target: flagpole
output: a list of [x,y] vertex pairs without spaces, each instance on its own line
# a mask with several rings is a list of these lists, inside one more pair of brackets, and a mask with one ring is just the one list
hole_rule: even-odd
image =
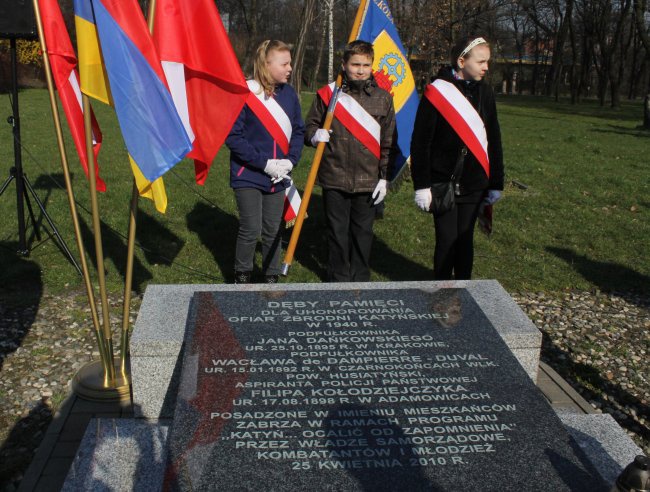
[[[290,268],[306,214],[313,189],[318,173],[319,168],[325,148],[325,142],[319,142],[312,163],[305,187],[301,204],[292,232],[285,256],[281,274],[287,276]],[[342,82],[342,73],[340,70],[336,80],[334,91],[328,107],[325,121],[322,128],[329,132],[334,116],[334,112]],[[366,10],[367,4],[367,0],[361,0],[349,38],[348,44],[358,38],[358,32]]]
[[[103,249],[100,220],[99,215],[96,184],[96,172],[94,164],[89,162],[88,168],[89,172],[89,185],[93,228],[98,277],[102,311],[104,341],[107,355],[110,362],[106,367],[107,371],[105,379],[105,386],[115,386],[115,371],[113,361],[113,346],[108,303],[105,280],[105,273]],[[87,156],[93,156],[93,143],[90,100],[88,96],[82,93],[82,98]]]
[[129,218],[129,225],[127,245],[127,261],[125,277],[125,283],[123,305],[122,327],[120,345],[120,370],[122,377],[127,378],[128,372],[127,367],[127,357],[129,349],[129,319],[131,298],[131,294],[133,271],[137,213],[138,208],[139,192],[134,178],[133,182]]
[[[44,34],[42,19],[38,0],[33,0],[33,5],[37,27],[43,55],[43,60],[51,107],[60,156],[71,216],[74,228],[75,236],[80,256],[80,261],[94,329],[101,361],[106,373],[107,371],[108,361],[105,344],[102,338],[99,319],[92,285],[80,229],[73,189],[71,182],[69,168],[60,119],[54,91],[51,67]],[[94,161],[90,164],[90,155],[88,165],[94,166]]]
[[[128,379],[116,376],[111,327],[105,279],[104,261],[98,205],[96,183],[96,171],[94,164],[88,166],[89,174],[89,184],[95,248],[100,295],[102,305],[103,333],[107,362],[104,366],[103,377],[101,376],[97,362],[92,362],[82,367],[74,377],[72,383],[73,391],[78,395],[91,400],[108,401],[119,401],[127,399],[130,394],[130,389]],[[93,155],[92,114],[89,98],[86,94],[82,93],[82,100],[86,146],[88,156]]]
[[[127,261],[125,277],[125,284],[123,300],[123,308],[122,325],[120,347],[120,371],[122,376],[126,379],[128,374],[127,365],[127,358],[129,350],[129,318],[131,299],[131,294],[133,271],[135,241],[137,226],[137,216],[139,196],[139,192],[134,176],[132,190],[132,195],[130,204],[129,223],[127,245]],[[148,8],[148,13],[147,17],[149,32],[153,34],[155,6],[157,0],[150,0]]]

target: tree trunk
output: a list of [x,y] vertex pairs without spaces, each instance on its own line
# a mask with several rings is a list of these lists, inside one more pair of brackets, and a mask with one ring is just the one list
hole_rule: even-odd
[[611,106],[613,108],[620,108],[620,82],[618,78],[614,76],[610,80],[610,84]]
[[[634,26],[630,20],[630,32],[627,41],[625,39],[625,32],[621,33],[620,52],[616,62],[618,66],[618,73],[614,74],[614,78],[610,81],[611,95],[611,106],[614,108],[620,108],[620,92],[627,65],[627,60],[629,53],[631,44],[634,38]],[[633,71],[636,65],[632,65],[631,77],[634,75]],[[624,23],[623,30],[627,27]]]
[[599,73],[597,91],[599,104],[601,107],[605,106],[607,90],[608,86],[609,78],[609,69],[603,67]]
[[539,72],[539,62],[540,54],[539,45],[540,41],[539,30],[536,24],[535,29],[535,46],[534,59],[535,59],[532,73],[531,90],[531,95],[536,95],[537,91],[537,80]]
[[[636,23],[638,35],[645,49],[646,55],[646,61],[650,60],[650,36],[649,36],[645,26],[645,13],[647,5],[645,0],[634,0],[634,15]],[[643,128],[650,130],[650,83],[644,100],[644,119]]]
[[328,12],[328,83],[334,79],[334,34],[333,11],[333,6],[334,0],[326,0]]
[[637,28],[637,32],[646,52],[646,57],[650,57],[650,35],[649,35],[645,25],[645,14],[647,7],[646,0],[634,0],[633,8],[634,10],[634,17],[636,24]]
[[246,30],[246,38],[244,48],[244,53],[242,65],[242,69],[245,74],[252,74],[253,56],[257,47],[256,44],[258,40],[257,4],[257,0],[252,0],[248,2],[239,1],[239,5]]
[[316,0],[306,0],[303,9],[301,17],[301,28],[295,46],[293,60],[293,70],[291,80],[293,86],[297,93],[300,94],[302,86],[302,76],[304,61],[304,55],[306,48],[309,27],[311,26]]
[[450,46],[453,46],[455,41],[454,28],[455,6],[455,0],[449,0],[450,1],[449,22],[449,36]]
[[627,95],[628,100],[633,100],[634,98],[635,88],[638,78],[642,71],[637,71],[637,62],[638,54],[640,47],[638,40],[636,31],[633,26],[632,35],[632,59],[631,68],[632,66],[631,74],[629,78],[628,94]]
[[[620,98],[619,91],[620,85],[619,72],[617,63],[625,63],[620,58],[618,50],[624,45],[624,35],[625,25],[631,5],[631,0],[624,0],[615,28],[614,33],[610,35],[608,32],[601,34],[601,47],[603,62],[603,75],[605,82],[604,92],[606,92],[607,81],[609,81],[611,98],[611,107],[620,107]],[[604,94],[601,100],[601,105],[604,105]],[[611,17],[611,10],[609,14]]]
[[579,99],[579,84],[577,74],[577,67],[579,62],[577,45],[573,20],[570,20],[569,30],[572,60],[570,70],[570,84],[571,104],[577,104]]
[[592,65],[590,38],[586,34],[583,25],[583,29],[580,37],[582,38],[581,49],[581,69],[578,94],[578,99],[579,101],[584,93],[588,98],[591,94],[592,87],[591,86],[590,73]]
[[327,9],[325,8],[325,4],[321,4],[321,13],[320,32],[321,34],[317,50],[317,57],[312,75],[311,84],[312,89],[317,90],[318,78],[322,61],[323,54],[325,42],[327,31],[327,18],[328,20]]
[[555,92],[557,98],[562,70],[564,46],[569,32],[569,28],[573,12],[573,0],[567,0],[565,10],[555,40],[553,48],[553,55],[546,85],[546,94],[550,95]]

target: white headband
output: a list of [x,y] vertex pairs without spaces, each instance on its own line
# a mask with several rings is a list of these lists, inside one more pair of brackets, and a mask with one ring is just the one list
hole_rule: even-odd
[[468,46],[463,50],[459,56],[459,58],[462,58],[467,54],[475,47],[480,44],[487,44],[487,42],[484,38],[480,37],[479,37],[470,42]]

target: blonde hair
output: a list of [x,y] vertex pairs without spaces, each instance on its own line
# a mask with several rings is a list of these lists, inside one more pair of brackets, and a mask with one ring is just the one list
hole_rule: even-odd
[[253,66],[254,78],[260,85],[264,93],[269,96],[274,92],[275,82],[269,73],[267,66],[267,59],[271,51],[290,51],[289,46],[284,42],[277,40],[265,40],[259,45],[257,49]]

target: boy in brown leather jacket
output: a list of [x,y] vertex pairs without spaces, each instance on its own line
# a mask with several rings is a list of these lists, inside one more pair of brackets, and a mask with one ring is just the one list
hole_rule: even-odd
[[307,117],[305,139],[306,144],[316,146],[321,142],[327,142],[318,173],[318,184],[323,188],[323,200],[328,231],[328,282],[366,281],[370,279],[369,257],[372,244],[375,206],[382,202],[387,192],[387,178],[392,161],[395,138],[395,114],[392,97],[388,92],[378,86],[372,72],[374,52],[371,44],[363,41],[354,41],[346,47],[343,57],[343,83],[330,133],[321,128],[325,120],[328,104],[333,91],[333,83],[325,86],[319,90]]

